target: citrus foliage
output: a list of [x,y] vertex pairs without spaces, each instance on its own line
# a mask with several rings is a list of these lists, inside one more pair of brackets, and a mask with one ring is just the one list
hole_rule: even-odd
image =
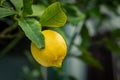
[[[56,2],[52,4],[45,9],[43,14],[41,15],[43,16],[36,16],[40,18],[40,20],[32,19],[31,16],[34,18],[34,16],[32,16],[33,11],[34,7],[31,6],[33,6],[32,3],[34,1],[30,0],[20,0],[18,1],[14,0],[10,0],[13,5],[14,5],[15,9],[11,8],[13,9],[9,8],[5,8],[1,7],[0,10],[3,13],[0,13],[0,18],[12,15],[14,15],[16,19],[18,22],[18,24],[22,29],[25,33],[26,36],[39,48],[43,48],[45,47],[44,43],[45,45],[44,41],[44,37],[41,32],[42,31],[42,27],[45,26],[52,27],[60,27],[64,25],[66,21],[67,18],[63,10],[62,10],[60,2]],[[40,12],[41,11],[37,12],[40,13]],[[41,25],[42,23],[42,26]]]
[[[4,0],[2,1],[1,2],[2,7],[0,7],[0,12],[1,10],[0,17],[1,18],[9,16],[13,16],[15,20],[16,20],[18,24],[21,28],[25,34],[31,41],[37,49],[41,49],[45,48],[45,51],[47,47],[52,47],[52,45],[50,46],[51,45],[47,46],[52,42],[48,42],[44,39],[46,38],[47,40],[47,37],[51,37],[51,40],[53,35],[50,34],[52,33],[49,33],[50,35],[46,37],[45,34],[43,36],[42,29],[43,31],[42,27],[61,27],[65,24],[67,19],[66,15],[63,10],[61,6],[61,3],[59,2],[55,2],[46,8],[41,15],[35,15],[33,14],[37,14],[41,13],[41,11],[37,11],[35,12],[36,9],[39,9],[40,6],[37,6],[33,5],[33,0],[20,0],[18,1],[14,0],[10,0],[11,4],[12,3],[11,7],[7,7],[5,6],[4,8],[5,2],[10,3],[8,2]],[[55,40],[54,38],[53,41],[53,42],[57,41],[60,38],[62,38],[61,35],[58,39],[58,35]],[[64,57],[62,57],[60,61],[57,62],[59,62],[59,66],[61,66],[62,62],[62,61]],[[60,54],[66,54],[66,45],[65,47],[65,51],[58,53]],[[53,52],[51,54],[57,54],[57,52],[54,52],[55,49],[56,51],[55,47],[54,47]],[[41,59],[43,59],[41,55],[39,55],[41,51],[36,53],[40,56],[39,57],[41,56]],[[58,56],[56,55],[55,57],[54,55],[52,59],[55,59],[53,58]],[[54,64],[53,66],[57,66],[57,63],[56,65]],[[52,66],[52,65],[53,64],[49,65],[47,66]],[[48,51],[47,54],[49,53],[50,56],[50,53]],[[42,54],[45,55],[46,55],[46,53]],[[59,48],[61,48],[62,49],[60,45]],[[48,56],[44,56],[44,58],[46,57]],[[60,42],[56,43],[59,44],[59,43]],[[45,59],[48,60],[50,59]],[[34,9],[35,7],[35,11]],[[55,43],[54,45],[56,45]],[[62,55],[64,56],[66,55]],[[47,65],[47,63],[45,64]]]

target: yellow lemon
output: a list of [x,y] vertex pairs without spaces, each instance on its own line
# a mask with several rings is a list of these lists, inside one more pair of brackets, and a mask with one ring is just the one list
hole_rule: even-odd
[[67,48],[66,43],[62,36],[58,33],[52,30],[46,30],[42,31],[42,32],[45,38],[45,47],[46,48],[42,49],[37,48],[35,44],[33,43],[31,43],[31,50],[32,54],[36,61],[42,65],[42,66],[49,67],[53,66],[60,67],[61,67],[63,61],[65,57],[67,52]]

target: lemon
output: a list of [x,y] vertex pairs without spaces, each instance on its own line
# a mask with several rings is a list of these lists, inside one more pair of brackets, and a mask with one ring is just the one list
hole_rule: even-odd
[[45,38],[45,48],[41,49],[37,48],[37,46],[33,43],[31,43],[31,51],[33,56],[35,60],[43,66],[48,67],[54,66],[57,67],[61,67],[62,65],[62,63],[65,57],[67,52],[67,48],[66,43],[62,36],[58,33],[52,30],[46,30],[42,31],[42,32]]

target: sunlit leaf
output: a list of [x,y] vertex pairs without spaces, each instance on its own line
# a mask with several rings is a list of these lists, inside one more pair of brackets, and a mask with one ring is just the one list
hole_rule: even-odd
[[13,9],[1,8],[0,9],[0,18],[8,16],[15,14],[16,14],[16,10],[15,12]]
[[48,9],[47,7],[41,17],[40,22],[42,25],[42,26],[53,27],[59,27],[63,26],[66,22],[67,18],[61,7],[61,4],[58,2],[56,2],[54,3],[49,6],[48,5]]
[[32,5],[32,8],[33,12],[32,16],[36,16],[40,17],[44,11],[45,7],[45,6],[41,4],[42,5]]
[[33,19],[18,19],[18,23],[22,29],[25,33],[26,36],[39,48],[44,48],[45,44],[44,41],[44,37],[42,33],[41,32],[41,26],[39,22],[37,20]]
[[5,0],[0,0],[0,6],[2,6],[2,5]]

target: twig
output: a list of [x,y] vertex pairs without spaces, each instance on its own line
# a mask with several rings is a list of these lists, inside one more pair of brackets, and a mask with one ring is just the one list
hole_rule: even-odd
[[4,34],[5,34],[11,31],[17,27],[17,22],[7,28],[1,33]]
[[74,31],[74,32],[71,39],[70,38],[70,43],[68,49],[68,53],[70,53],[70,51],[72,47],[72,46],[74,43],[74,41],[77,35],[80,33],[81,27],[84,23],[84,21],[80,24],[78,24],[78,25]]
[[7,39],[5,38],[9,39],[7,38],[13,38],[19,35],[19,33],[15,34],[11,34],[5,35],[0,35],[0,39]]
[[5,47],[0,53],[0,59],[2,57],[7,53],[14,47],[15,47],[16,44],[23,38],[24,34],[22,33],[20,33],[18,37],[16,37],[13,41],[12,40],[10,44],[7,44],[9,45]]
[[17,22],[15,23],[2,31],[0,34],[0,38],[12,38],[16,36],[17,35],[13,35],[7,34],[10,32],[14,30],[17,26]]

